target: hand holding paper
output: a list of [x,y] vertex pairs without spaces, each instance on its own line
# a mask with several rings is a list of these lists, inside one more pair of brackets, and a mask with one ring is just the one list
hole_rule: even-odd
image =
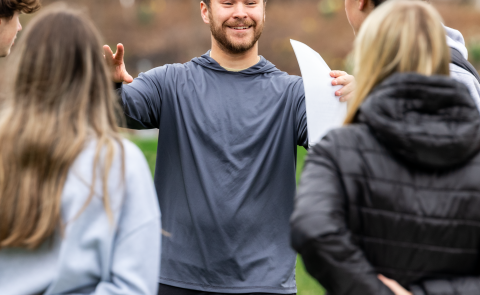
[[324,135],[329,131],[334,128],[342,126],[347,110],[347,104],[341,101],[335,96],[335,92],[341,88],[341,86],[332,86],[332,78],[330,75],[331,70],[321,56],[311,48],[304,44],[295,40],[291,40],[300,68],[302,74],[305,90],[305,97],[309,146],[312,146],[319,142]]

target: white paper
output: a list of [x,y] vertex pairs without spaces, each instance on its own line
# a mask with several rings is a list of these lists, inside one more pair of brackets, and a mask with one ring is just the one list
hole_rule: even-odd
[[319,142],[330,130],[341,126],[346,117],[347,109],[347,102],[339,102],[339,97],[335,97],[335,92],[343,86],[332,86],[331,82],[333,79],[330,75],[331,70],[321,56],[315,51],[303,43],[294,40],[290,40],[296,55],[300,68],[304,84],[306,98],[305,99],[307,116],[308,141],[310,147]]

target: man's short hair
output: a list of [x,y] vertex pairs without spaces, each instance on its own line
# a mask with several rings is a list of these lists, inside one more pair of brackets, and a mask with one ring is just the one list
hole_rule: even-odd
[[[206,7],[210,7],[211,0],[200,0],[202,1],[208,6]],[[267,1],[268,0],[263,0],[266,5]],[[0,0],[1,1],[3,0]]]
[[37,11],[41,7],[40,0],[0,0],[0,18],[11,19],[16,11],[21,12],[28,14]]

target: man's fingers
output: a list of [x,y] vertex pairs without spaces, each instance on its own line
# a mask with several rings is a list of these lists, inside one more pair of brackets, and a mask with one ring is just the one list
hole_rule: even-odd
[[133,81],[133,77],[125,71],[124,74],[123,78],[124,82],[128,83],[132,83]]
[[111,49],[108,45],[104,45],[103,47],[104,53],[104,55],[108,63],[109,61],[109,64],[114,57],[113,53]]
[[346,85],[353,82],[354,81],[354,77],[350,75],[345,75],[337,78],[332,81],[332,85]]
[[354,92],[350,93],[344,96],[340,97],[340,102],[345,102],[351,100],[353,97],[353,93]]
[[355,86],[351,83],[350,83],[335,92],[335,95],[338,96],[343,96],[347,95],[351,93],[355,90]]
[[115,56],[115,60],[120,62],[123,61],[124,55],[124,48],[123,44],[119,43],[118,45],[117,43],[117,50]]
[[335,71],[331,71],[330,74],[331,77],[335,78],[343,76],[348,75],[346,72],[342,71],[334,70]]

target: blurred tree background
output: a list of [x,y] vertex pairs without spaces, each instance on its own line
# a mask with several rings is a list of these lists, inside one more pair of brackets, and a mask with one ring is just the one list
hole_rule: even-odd
[[[168,63],[183,63],[206,52],[210,47],[210,36],[209,27],[203,23],[199,12],[200,0],[71,0],[66,2],[86,10],[103,35],[105,43],[113,47],[118,43],[124,43],[126,50],[126,62],[128,71],[134,76],[143,71]],[[269,0],[267,6],[267,20],[265,29],[260,42],[260,53],[282,70],[299,76],[300,71],[288,39],[293,39],[306,43],[321,54],[332,69],[346,69],[345,61],[352,48],[354,35],[345,14],[343,0]],[[464,35],[470,54],[470,61],[480,70],[480,0],[434,0],[432,3],[441,13],[447,26],[460,30]],[[31,19],[32,15],[22,15],[21,20],[24,25]],[[45,6],[58,0],[42,0]]]

